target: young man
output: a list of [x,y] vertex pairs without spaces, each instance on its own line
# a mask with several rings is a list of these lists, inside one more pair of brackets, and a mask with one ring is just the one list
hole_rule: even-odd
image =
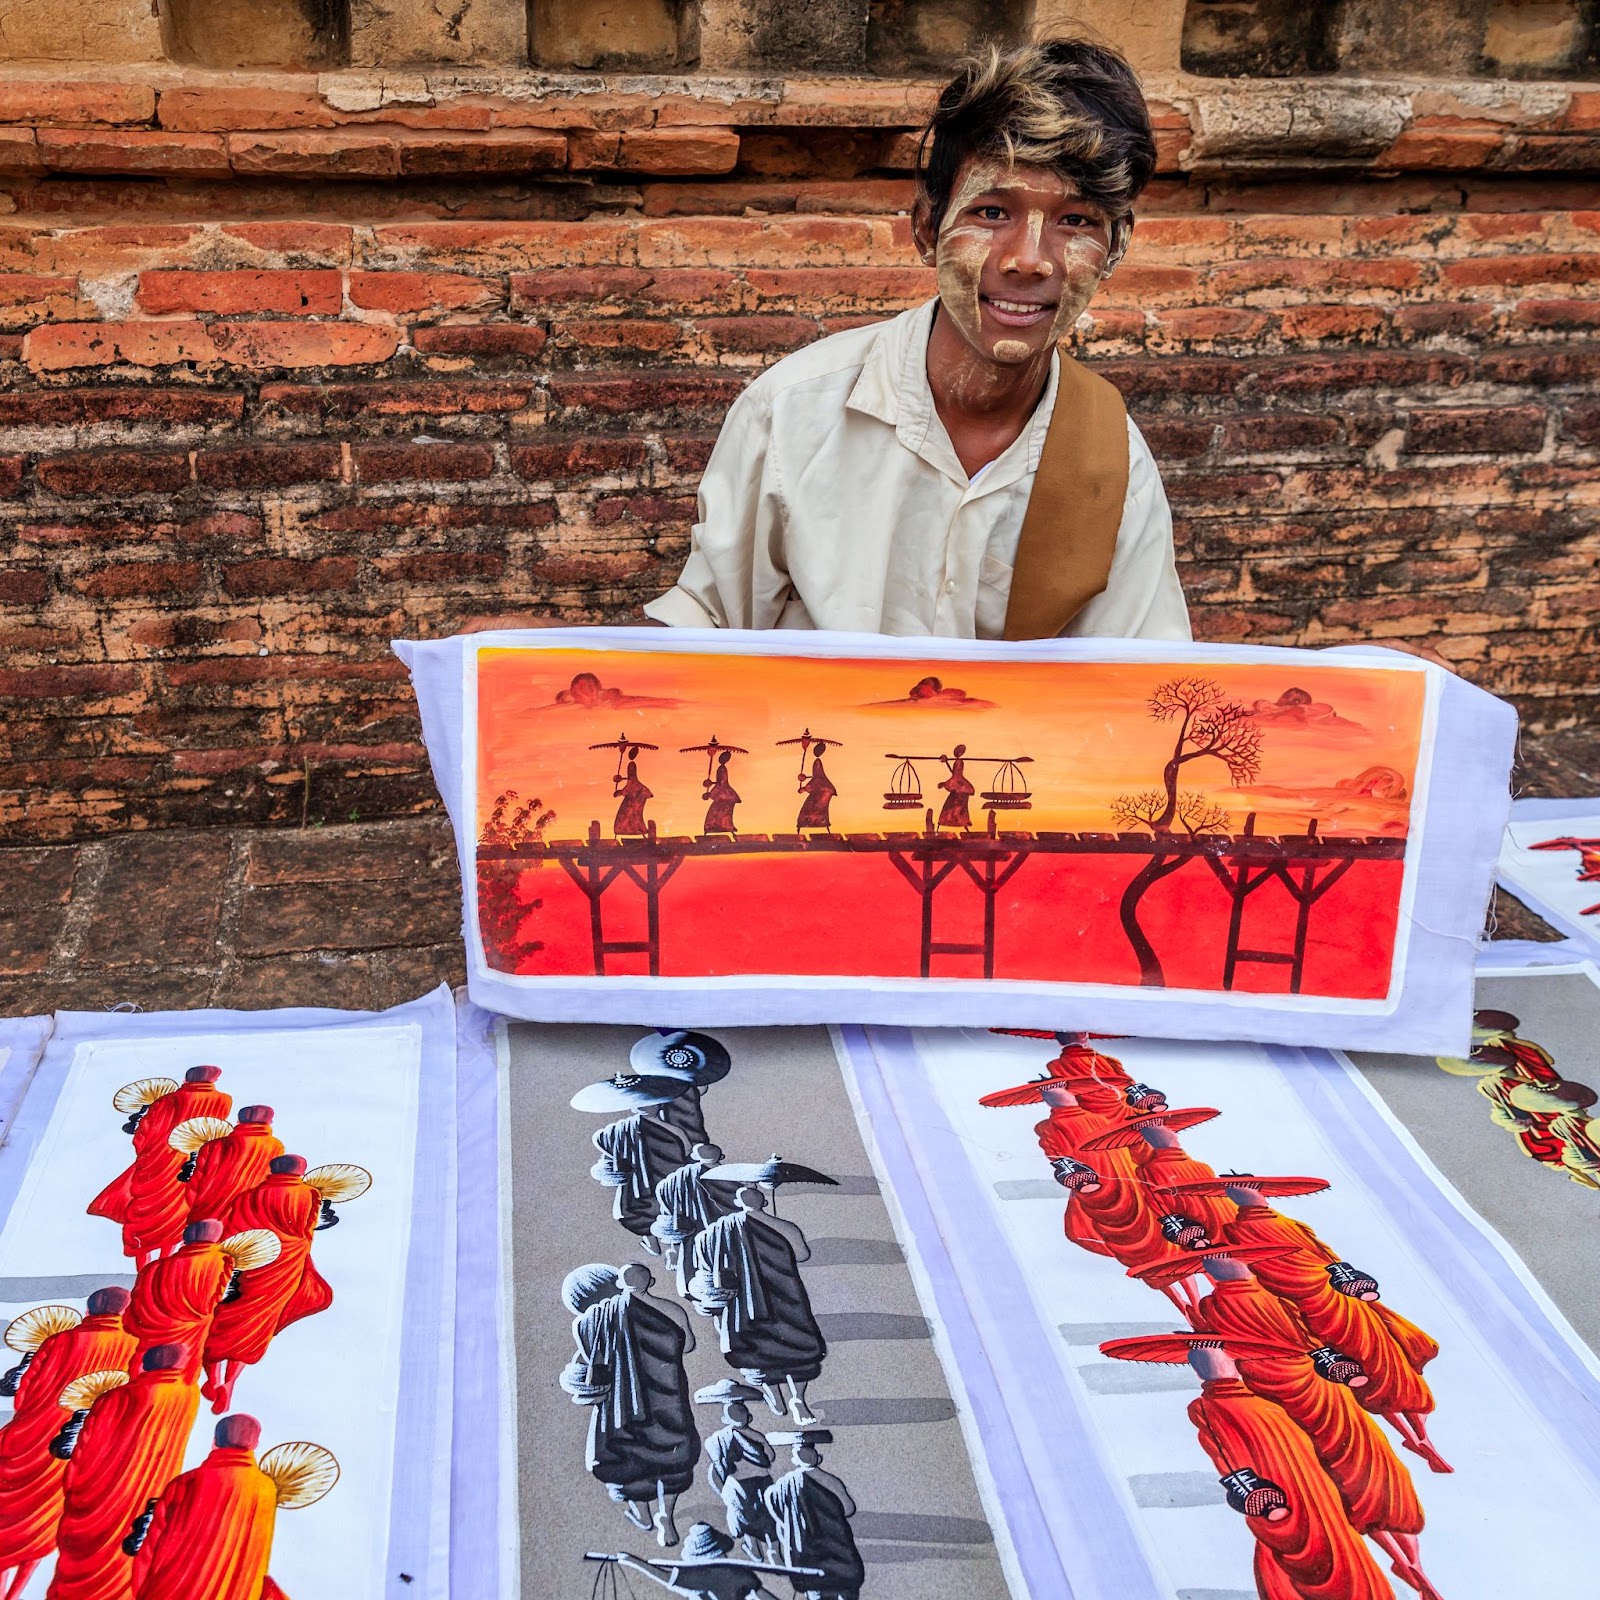
[[[785,358],[756,379],[730,410],[702,481],[690,555],[676,586],[643,608],[652,621],[679,626],[830,628],[891,634],[995,638],[1066,634],[1188,639],[1188,616],[1174,565],[1170,512],[1149,450],[1108,386],[1056,351],[1128,247],[1134,202],[1155,168],[1155,148],[1144,99],[1130,67],[1113,49],[1081,41],[1056,41],[988,55],[945,88],[925,135],[912,231],[923,260],[937,269],[938,298],[889,321],[837,334]],[[1092,525],[1095,491],[1105,500],[1098,533]]]

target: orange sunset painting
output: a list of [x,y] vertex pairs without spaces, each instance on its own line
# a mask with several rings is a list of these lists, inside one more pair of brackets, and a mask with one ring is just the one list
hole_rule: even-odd
[[981,978],[1383,999],[1390,991],[1427,698],[1427,674],[1404,664],[1327,666],[1261,661],[1106,662],[813,657],[686,651],[479,647],[477,655],[477,921],[490,967],[525,976]]

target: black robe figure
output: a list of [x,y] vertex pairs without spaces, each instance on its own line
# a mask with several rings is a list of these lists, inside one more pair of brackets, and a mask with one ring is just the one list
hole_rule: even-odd
[[[806,1401],[806,1386],[819,1375],[828,1347],[813,1313],[798,1264],[810,1256],[803,1234],[795,1224],[765,1214],[766,1198],[758,1188],[743,1187],[737,1193],[739,1210],[710,1224],[695,1240],[689,1292],[702,1314],[715,1316],[725,1359],[749,1381],[761,1388],[772,1412],[790,1416],[799,1425],[816,1421]],[[779,1390],[785,1384],[789,1391],[787,1408]]]
[[821,758],[828,746],[820,741],[814,745],[814,757],[810,777],[800,783],[799,790],[807,796],[801,807],[796,824],[797,832],[809,829],[831,830],[830,813],[831,803],[838,793],[824,768]]
[[689,1137],[664,1118],[665,1105],[640,1111],[603,1127],[591,1137],[602,1158],[591,1167],[591,1176],[614,1191],[613,1214],[653,1254],[661,1248],[650,1230],[658,1215],[655,1186],[687,1160],[692,1146]]
[[971,829],[969,800],[975,792],[975,786],[965,775],[965,744],[959,744],[954,747],[953,757],[940,757],[949,770],[949,776],[937,786],[947,792],[938,820],[938,827]]
[[613,831],[616,838],[647,836],[648,826],[644,811],[646,802],[654,796],[639,777],[637,763],[638,747],[629,747],[625,774],[614,778],[614,797],[621,800],[614,820]]
[[575,1403],[590,1407],[586,1467],[638,1528],[655,1531],[660,1546],[677,1543],[673,1514],[678,1496],[691,1486],[700,1449],[684,1365],[685,1352],[693,1348],[693,1336],[682,1308],[649,1294],[650,1272],[640,1263],[619,1269],[595,1263],[574,1270],[563,1283],[562,1299],[574,1316],[572,1328],[576,1351],[558,1379]]
[[769,1436],[773,1444],[788,1444],[792,1449],[793,1469],[779,1478],[765,1494],[767,1506],[774,1523],[783,1564],[821,1570],[823,1577],[794,1580],[795,1594],[809,1600],[858,1600],[866,1571],[849,1523],[857,1508],[844,1483],[821,1467],[819,1444],[832,1442],[832,1436],[823,1430]]
[[662,1246],[665,1265],[677,1273],[680,1294],[687,1295],[688,1263],[695,1237],[713,1222],[735,1210],[734,1185],[721,1182],[706,1183],[702,1175],[723,1160],[723,1151],[714,1144],[702,1142],[693,1146],[691,1160],[670,1173],[656,1185],[655,1193],[658,1213],[650,1231]]
[[765,1435],[754,1429],[748,1403],[763,1398],[760,1389],[728,1378],[695,1393],[696,1404],[720,1403],[724,1425],[706,1439],[707,1483],[723,1500],[729,1534],[741,1543],[748,1557],[769,1562],[776,1560],[775,1531],[764,1497],[772,1482],[771,1471],[776,1456]]
[[643,1036],[630,1050],[629,1065],[632,1072],[651,1078],[667,1077],[681,1080],[691,1086],[663,1110],[664,1119],[685,1133],[691,1145],[710,1142],[701,1107],[702,1091],[726,1077],[732,1068],[731,1055],[718,1039],[706,1034],[690,1031],[657,1031]]

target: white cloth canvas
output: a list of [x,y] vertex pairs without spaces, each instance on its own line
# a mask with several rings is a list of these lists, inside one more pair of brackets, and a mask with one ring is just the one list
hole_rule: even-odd
[[[456,1079],[457,1013],[448,988],[418,1000],[379,1014],[312,1010],[122,1014],[62,1013],[0,1153],[0,1322],[44,1301],[82,1308],[86,1294],[103,1285],[133,1286],[134,1270],[113,1222],[85,1213],[86,1203],[129,1162],[129,1140],[110,1101],[122,1084],[149,1077],[179,1078],[190,1065],[216,1064],[235,1105],[270,1103],[277,1136],[311,1163],[351,1162],[373,1175],[370,1190],[341,1208],[340,1225],[315,1235],[312,1259],[335,1293],[331,1306],[278,1332],[261,1361],[240,1376],[230,1409],[256,1415],[263,1425],[262,1449],[284,1440],[309,1440],[330,1449],[340,1464],[340,1480],[322,1501],[277,1518],[271,1573],[296,1600],[372,1600],[397,1592],[395,1574],[409,1573],[418,1594],[447,1593],[452,1567],[452,1439],[456,1418],[478,1429],[460,1463],[463,1495],[494,1497],[497,1424],[483,1420],[500,1358],[492,1313],[489,1342],[465,1361],[463,1393],[455,1394],[458,1270],[471,1275],[460,1292],[476,1314],[499,1297],[493,1263],[457,1267],[458,1100],[469,1119],[464,1151],[493,1184],[496,1129],[494,1065],[484,1017],[467,1007],[460,1026],[473,1047],[462,1083]],[[184,1459],[188,1469],[205,1457],[216,1418],[203,1404]],[[28,1600],[44,1595],[54,1562],[46,1561],[21,1593]],[[481,1572],[490,1550],[464,1556],[468,1570]]]
[[1514,801],[1496,869],[1501,885],[1558,929],[1582,941],[1590,952],[1600,951],[1600,878],[1580,876],[1588,869],[1582,848],[1539,848],[1557,840],[1590,841],[1589,856],[1600,857],[1600,797],[1566,799],[1534,799]]
[[[1047,1044],[972,1031],[842,1028],[838,1044],[869,1114],[878,1149],[963,1374],[1028,1593],[1086,1600],[1250,1600],[1257,1594],[1250,1527],[1224,1503],[1216,1472],[1185,1412],[1200,1385],[1188,1368],[1107,1361],[1098,1348],[1106,1340],[1184,1327],[1166,1298],[1063,1236],[1064,1199],[1032,1131],[1044,1107],[982,1108],[979,1096],[1039,1075],[1052,1051]],[[1554,1594],[1570,1584],[1571,1554],[1559,1541],[1529,1541],[1516,1521],[1491,1514],[1514,1483],[1535,1483],[1550,1526],[1588,1527],[1600,1513],[1600,1364],[1507,1247],[1445,1181],[1354,1068],[1332,1052],[1126,1039],[1105,1045],[1135,1078],[1165,1091],[1173,1106],[1204,1105],[1222,1114],[1181,1134],[1183,1149],[1219,1172],[1306,1174],[1331,1181],[1325,1193],[1274,1202],[1381,1283],[1383,1303],[1423,1327],[1442,1347],[1424,1372],[1437,1400],[1429,1432],[1454,1473],[1437,1475],[1404,1451],[1426,1516],[1419,1552],[1427,1575],[1445,1596]]]
[[[566,629],[484,634],[426,643],[396,642],[412,674],[435,775],[456,830],[464,883],[469,989],[474,1001],[504,1014],[533,1020],[635,1021],[693,1027],[788,1022],[983,1024],[997,1020],[1048,1027],[1076,1026],[1175,1036],[1430,1051],[1465,1047],[1472,965],[1487,906],[1493,859],[1505,822],[1514,712],[1460,678],[1405,655],[1364,648],[1314,652],[1235,646],[1060,640],[1000,646],[976,641],[807,633],[624,629]],[[607,967],[595,925],[596,966],[551,976],[494,963],[486,951],[477,896],[479,826],[478,663],[483,652],[524,651],[532,673],[543,651],[589,652],[606,672],[627,674],[630,656],[729,657],[729,680],[763,657],[835,662],[932,664],[969,682],[985,668],[1029,663],[1170,670],[1175,674],[1257,670],[1292,686],[1296,676],[1370,672],[1409,675],[1424,687],[1425,709],[1417,736],[1414,787],[1405,797],[1403,880],[1392,948],[1371,994],[1287,993],[1266,977],[1234,988],[1168,987],[1146,981],[1052,981],[1049,977],[837,975],[811,968],[654,976]],[[603,689],[592,737],[616,740],[614,706],[677,704],[623,695]],[[1221,929],[1188,939],[1189,949],[1221,949]],[[1319,704],[1326,728],[1358,726]],[[568,892],[553,860],[542,882]],[[1048,744],[1054,712],[1039,719],[1041,744]],[[1142,698],[1125,708],[1130,720],[1146,715]],[[884,897],[907,895],[892,873]],[[1147,834],[1082,834],[1143,842]],[[597,821],[588,838],[610,849]],[[1268,802],[1239,797],[1233,812]],[[1018,876],[1016,893],[1045,876]],[[564,824],[581,828],[585,812]]]
[[0,1142],[4,1139],[5,1132],[25,1091],[52,1029],[52,1019],[48,1016],[0,1018]]

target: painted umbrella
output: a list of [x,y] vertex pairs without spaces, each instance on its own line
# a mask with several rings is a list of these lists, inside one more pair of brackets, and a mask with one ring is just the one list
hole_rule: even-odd
[[1221,1113],[1213,1108],[1191,1107],[1165,1110],[1130,1118],[1122,1125],[1084,1141],[1083,1147],[1087,1152],[1131,1147],[1138,1142],[1144,1129],[1150,1127],[1165,1127],[1179,1133],[1216,1117]]
[[782,1184],[801,1183],[837,1186],[837,1180],[807,1166],[784,1160],[775,1155],[764,1162],[725,1162],[703,1173],[701,1179],[767,1187],[771,1188]]
[[1222,1196],[1229,1187],[1244,1186],[1255,1190],[1266,1198],[1300,1197],[1324,1191],[1331,1187],[1329,1180],[1303,1176],[1259,1176],[1247,1173],[1228,1172],[1217,1174],[1213,1179],[1197,1180],[1164,1187],[1165,1191],[1181,1195]]
[[1127,1275],[1157,1289],[1163,1290],[1195,1274],[1208,1260],[1225,1259],[1248,1265],[1258,1261],[1283,1258],[1294,1253],[1292,1248],[1276,1244],[1257,1244],[1230,1246],[1215,1245],[1195,1252],[1192,1256],[1171,1260],[1165,1260],[1143,1267],[1129,1269]]

